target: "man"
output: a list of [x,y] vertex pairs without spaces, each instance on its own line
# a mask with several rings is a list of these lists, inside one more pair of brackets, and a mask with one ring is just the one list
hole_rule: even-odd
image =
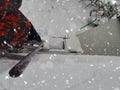
[[23,44],[24,43],[28,41],[29,40],[35,40],[39,42],[41,42],[41,38],[40,37],[29,20],[21,13],[19,9],[21,5],[22,1],[23,0],[0,0],[0,49],[4,49],[17,48],[21,48]]

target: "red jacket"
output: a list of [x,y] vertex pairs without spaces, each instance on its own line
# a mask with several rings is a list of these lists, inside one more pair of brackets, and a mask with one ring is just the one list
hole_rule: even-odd
[[22,0],[0,0],[0,49],[3,49],[13,47],[17,48],[21,47],[23,43],[27,41],[28,36],[28,32],[30,31],[31,24],[29,20],[19,11],[19,7],[21,6]]

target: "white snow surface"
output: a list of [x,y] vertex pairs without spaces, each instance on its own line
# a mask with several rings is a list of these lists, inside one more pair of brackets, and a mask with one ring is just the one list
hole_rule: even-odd
[[24,0],[23,4],[21,8],[21,11],[31,20],[33,24],[40,34],[44,35],[53,36],[64,36],[68,34],[69,32],[74,31],[78,31],[80,28],[81,27],[86,24],[86,20],[88,16],[89,15],[87,10],[83,9],[81,3],[80,5],[79,0]]
[[[53,54],[36,54],[33,58],[31,62],[21,76],[17,78],[13,78],[9,77],[8,73],[11,67],[15,65],[18,61],[16,61],[5,59],[1,59],[0,62],[0,90],[120,90],[120,57],[114,56],[100,56],[78,55],[59,55],[55,53]],[[86,22],[86,18],[88,17],[88,13],[87,10],[83,9],[81,5],[78,0],[24,0],[21,10],[31,21],[39,33],[43,36],[62,36],[69,35],[69,33],[79,31],[79,28],[83,26]]]
[[21,76],[22,77],[14,78],[9,77],[8,72],[11,67],[17,62],[15,61],[9,61],[1,60],[0,79],[0,90],[120,90],[120,85],[119,87],[120,79],[120,57],[108,56],[97,56],[77,55],[64,55],[50,54],[52,55],[46,54],[42,54],[40,55],[36,55],[35,57],[29,65]]

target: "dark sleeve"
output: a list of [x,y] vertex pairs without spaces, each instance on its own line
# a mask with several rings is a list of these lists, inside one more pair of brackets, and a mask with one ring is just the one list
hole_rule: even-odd
[[8,11],[6,12],[14,11],[20,8],[22,1],[23,0],[0,0],[0,10],[3,11]]

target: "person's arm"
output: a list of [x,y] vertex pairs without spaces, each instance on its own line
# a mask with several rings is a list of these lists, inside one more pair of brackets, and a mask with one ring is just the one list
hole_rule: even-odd
[[22,1],[23,0],[0,0],[0,10],[3,11],[9,12],[14,11],[20,8]]

